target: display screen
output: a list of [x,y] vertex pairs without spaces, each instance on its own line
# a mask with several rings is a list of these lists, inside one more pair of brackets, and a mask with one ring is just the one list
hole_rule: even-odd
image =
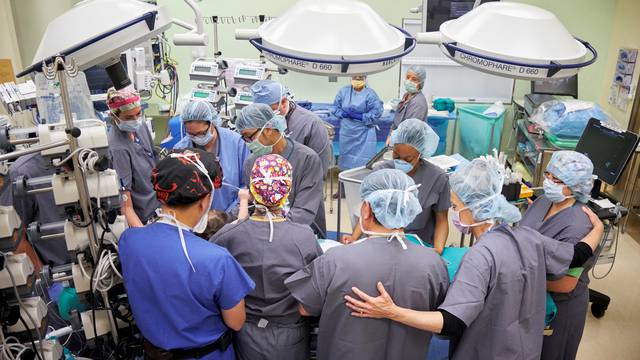
[[615,185],[619,179],[638,144],[638,136],[628,131],[620,132],[609,128],[605,126],[599,121],[592,118],[587,125],[574,151],[582,153],[588,157],[593,163],[594,169],[593,173],[604,182],[611,185]]
[[253,99],[251,95],[240,95],[239,98],[240,101],[245,101],[249,102],[253,101]]
[[542,80],[532,81],[531,90],[532,93],[537,94],[558,95],[571,96],[577,99],[578,95],[578,75],[573,75],[575,76],[565,78],[557,79]]
[[[469,12],[473,7],[475,0],[427,0],[427,24],[426,31],[439,31],[441,24],[449,20],[455,19]],[[500,0],[482,0],[481,3],[491,2]]]
[[194,66],[194,71],[201,72],[205,72],[207,73],[212,72],[212,68],[209,66]]
[[239,69],[239,75],[244,75],[255,76],[257,73],[257,71],[252,69]]
[[209,97],[209,93],[205,92],[201,92],[197,91],[199,92],[193,92],[193,97],[198,98],[207,98]]

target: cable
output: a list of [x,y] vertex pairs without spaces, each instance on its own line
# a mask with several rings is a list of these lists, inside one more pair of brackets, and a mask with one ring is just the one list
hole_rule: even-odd
[[[612,262],[609,268],[603,276],[597,276],[595,270],[595,265],[597,265],[597,260],[592,269],[592,277],[597,280],[605,279],[611,272],[615,264],[617,256],[620,228],[616,225],[616,229],[614,241],[615,242]],[[603,240],[598,251],[599,252],[598,256],[599,256],[606,243],[606,240],[610,231],[611,230],[607,229],[603,238]]]
[[[35,353],[39,360],[43,360],[44,355],[44,351],[43,348],[44,344],[41,338],[39,342],[40,346],[40,350],[42,353],[42,358],[36,346],[35,341],[27,324],[22,316],[19,311],[19,319],[25,328],[30,341],[33,347]],[[29,316],[30,318],[30,315],[25,311]]]
[[[10,278],[13,287],[14,293],[21,309],[23,309],[25,313],[33,325],[37,333],[40,344],[43,344],[42,339],[43,339],[39,328],[39,324],[35,321],[24,305],[18,291],[15,281],[14,277],[9,267],[10,266],[5,266]],[[7,257],[5,253],[1,253],[5,260],[5,264]],[[42,357],[38,356],[40,359],[44,358],[44,353],[41,347]],[[27,332],[29,332],[28,326],[26,328]],[[37,353],[37,349],[33,350]]]

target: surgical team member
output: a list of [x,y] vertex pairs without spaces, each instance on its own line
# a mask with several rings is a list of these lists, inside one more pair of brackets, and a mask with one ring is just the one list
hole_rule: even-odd
[[603,225],[590,210],[584,208],[594,226],[592,231],[576,245],[549,238],[528,227],[521,226],[513,228],[506,224],[520,220],[520,212],[501,195],[502,185],[502,175],[495,160],[476,159],[451,175],[450,181],[454,214],[453,223],[464,233],[472,233],[478,240],[463,258],[455,278],[438,310],[429,312],[402,305],[395,305],[392,298],[397,296],[385,290],[385,286],[379,285],[380,296],[374,298],[357,288],[353,291],[362,301],[348,296],[346,305],[353,310],[352,316],[359,317],[388,318],[419,329],[435,332],[460,339],[454,348],[453,359],[538,359],[542,348],[542,335],[544,327],[547,276],[562,276],[569,268],[582,266],[593,254],[603,232]]
[[251,91],[254,102],[269,105],[275,113],[284,116],[287,124],[286,135],[293,140],[310,148],[316,152],[322,161],[323,174],[326,174],[332,161],[331,145],[329,139],[327,128],[323,125],[323,121],[314,113],[304,108],[299,106],[293,101],[288,98],[289,92],[282,84],[274,80],[261,80],[251,86]]
[[[545,173],[544,188],[545,194],[528,207],[519,225],[535,229],[542,234],[561,242],[576,244],[593,229],[588,217],[581,209],[588,200],[593,184],[593,163],[584,155],[574,151],[559,151],[553,153]],[[575,359],[585,324],[589,298],[588,286],[589,282],[588,271],[594,264],[596,258],[592,258],[585,266],[577,284],[573,276],[548,282],[547,287],[558,309],[557,314],[550,324],[552,334],[543,338],[542,360],[570,360]],[[569,290],[575,286],[573,291],[566,293],[567,282],[569,282]]]
[[[4,181],[6,182],[0,195],[0,206],[13,206],[25,227],[34,222],[45,224],[64,221],[65,217],[60,213],[56,206],[52,191],[30,194],[20,197],[15,196],[12,183],[20,177],[27,179],[54,175],[55,169],[38,152],[18,157],[11,165]],[[40,259],[46,264],[51,262],[55,265],[62,265],[71,261],[64,237],[59,237],[35,242],[34,247]]]
[[244,168],[245,183],[248,182],[253,165],[258,157],[268,154],[278,154],[288,160],[293,169],[293,184],[288,198],[287,217],[295,223],[309,225],[321,238],[325,238],[326,230],[326,224],[323,197],[323,172],[320,158],[313,150],[295,141],[285,137],[286,121],[282,115],[276,115],[269,105],[261,104],[252,104],[242,109],[236,121],[236,129],[247,143],[252,155],[245,161]]
[[152,170],[157,162],[157,155],[154,149],[153,140],[148,128],[143,122],[143,118],[139,93],[131,86],[120,90],[110,89],[107,94],[107,104],[110,110],[113,124],[108,134],[109,154],[112,164],[118,175],[122,188],[123,201],[122,212],[126,219],[129,227],[141,227],[155,214],[155,210],[160,206],[150,181]]
[[153,184],[163,208],[157,212],[161,220],[141,228],[130,228],[122,234],[119,244],[119,252],[125,285],[135,321],[145,339],[146,357],[152,359],[183,359],[234,360],[234,352],[231,346],[231,331],[239,331],[245,321],[244,297],[255,288],[253,282],[226,249],[210,243],[196,235],[206,228],[209,211],[214,194],[214,184],[220,176],[215,170],[215,157],[210,153],[199,150],[186,150],[171,154],[159,162],[153,173]]
[[250,190],[255,200],[256,212],[249,218],[236,224],[228,224],[212,237],[211,241],[227,249],[242,266],[256,284],[256,288],[246,297],[247,321],[242,329],[236,335],[235,340],[236,352],[240,360],[306,360],[310,359],[309,348],[310,328],[308,322],[299,314],[297,302],[283,282],[294,273],[310,263],[323,253],[309,226],[294,223],[285,217],[283,208],[289,194],[292,183],[292,167],[286,159],[275,153],[258,157],[251,172]]
[[421,209],[416,186],[413,180],[401,171],[393,169],[384,169],[366,176],[359,191],[363,202],[361,209],[361,227],[368,238],[350,245],[334,248],[318,258],[311,264],[287,279],[286,284],[300,304],[301,313],[320,317],[318,344],[318,359],[382,359],[425,360],[431,333],[417,330],[391,321],[367,321],[349,316],[349,309],[344,306],[346,295],[350,294],[352,285],[371,291],[375,290],[378,280],[383,283],[403,306],[425,310],[435,310],[444,298],[449,282],[448,274],[444,262],[432,249],[412,243],[404,237],[404,228],[412,222]]
[[335,116],[340,119],[339,145],[340,147],[339,166],[342,171],[365,165],[376,153],[376,124],[383,112],[383,106],[376,92],[366,85],[366,76],[354,76],[350,84],[340,89],[334,100]]
[[[444,171],[426,160],[437,150],[439,137],[426,122],[416,119],[408,119],[400,125],[392,135],[391,142],[394,160],[374,165],[374,170],[386,168],[394,168],[405,172],[419,185],[418,196],[422,210],[411,224],[406,227],[405,232],[417,235],[424,242],[434,246],[435,249],[440,255],[444,249],[449,230],[448,217],[448,212],[451,205],[448,177]],[[359,225],[356,225],[352,235],[343,237],[343,242],[349,243],[358,239],[361,234]]]
[[426,121],[428,114],[429,105],[425,96],[422,92],[426,78],[426,73],[425,69],[416,65],[412,65],[407,71],[405,77],[404,86],[406,91],[397,108],[395,114],[391,130],[395,131],[402,122],[408,119],[415,118],[421,120]]
[[246,187],[243,176],[243,163],[249,155],[249,150],[239,134],[220,126],[220,119],[215,109],[209,102],[201,100],[192,100],[184,106],[181,116],[187,135],[174,146],[175,149],[190,148],[199,148],[211,153],[218,158],[223,170],[223,183],[221,189],[217,191],[212,205],[212,209],[231,213],[238,209],[238,189]]

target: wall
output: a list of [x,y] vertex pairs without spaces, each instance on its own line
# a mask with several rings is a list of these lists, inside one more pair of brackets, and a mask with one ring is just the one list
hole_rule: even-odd
[[6,59],[10,59],[12,62],[14,73],[18,73],[22,69],[22,65],[18,43],[14,29],[14,25],[11,2],[7,1],[0,1],[0,58]]
[[[31,65],[32,60],[39,45],[43,34],[49,22],[73,6],[79,0],[11,0],[15,25],[15,30],[20,50],[22,65],[27,66]],[[2,0],[2,2],[8,2],[8,0]]]
[[[627,111],[622,111],[607,102],[611,83],[615,73],[615,68],[617,61],[618,49],[624,47],[640,49],[640,1],[636,0],[617,0],[617,5],[615,11],[615,20],[610,38],[610,48],[608,54],[603,54],[603,61],[606,65],[604,66],[601,86],[598,87],[599,93],[599,102],[608,113],[618,121],[623,128],[627,127],[631,115],[633,100],[630,101]],[[634,86],[638,86],[638,80],[640,77],[640,60],[636,65],[633,82]]]
[[[554,13],[565,26],[571,34],[589,42],[594,46],[599,54],[599,57],[595,63],[579,72],[579,98],[596,102],[601,101],[601,84],[605,76],[608,61],[609,53],[616,48],[610,44],[613,25],[616,14],[616,2],[621,0],[513,0],[517,2],[526,3],[546,9]],[[530,91],[530,81],[517,80],[514,98],[521,98]],[[634,3],[638,0],[625,0],[627,2]]]

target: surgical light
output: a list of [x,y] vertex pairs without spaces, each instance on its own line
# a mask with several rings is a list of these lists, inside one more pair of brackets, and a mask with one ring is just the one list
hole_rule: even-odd
[[236,39],[249,40],[252,45],[262,52],[266,59],[281,67],[304,73],[331,76],[347,76],[376,73],[389,69],[398,63],[401,57],[411,52],[415,48],[416,40],[405,31],[388,24],[367,4],[354,0],[300,0],[282,15],[263,24],[257,30],[236,30]]
[[113,65],[114,59],[118,58],[120,53],[167,30],[173,23],[191,31],[189,33],[174,35],[174,44],[179,45],[205,46],[206,42],[201,15],[193,0],[184,0],[194,11],[196,24],[192,25],[181,20],[171,19],[165,6],[157,6],[136,0],[86,0],[78,3],[72,8],[49,23],[31,65],[17,76],[20,77],[32,72],[41,70],[43,64],[51,64],[56,56],[72,59],[81,71],[97,64]]
[[[597,57],[597,51],[587,42],[573,37],[552,12],[530,5],[508,2],[491,2],[481,5],[457,19],[451,20],[442,24],[438,32],[420,33],[416,36],[419,43],[438,44],[443,52],[451,59],[465,66],[499,76],[530,80],[567,77],[575,75],[582,68],[594,63]],[[590,52],[590,59],[586,60]]]

